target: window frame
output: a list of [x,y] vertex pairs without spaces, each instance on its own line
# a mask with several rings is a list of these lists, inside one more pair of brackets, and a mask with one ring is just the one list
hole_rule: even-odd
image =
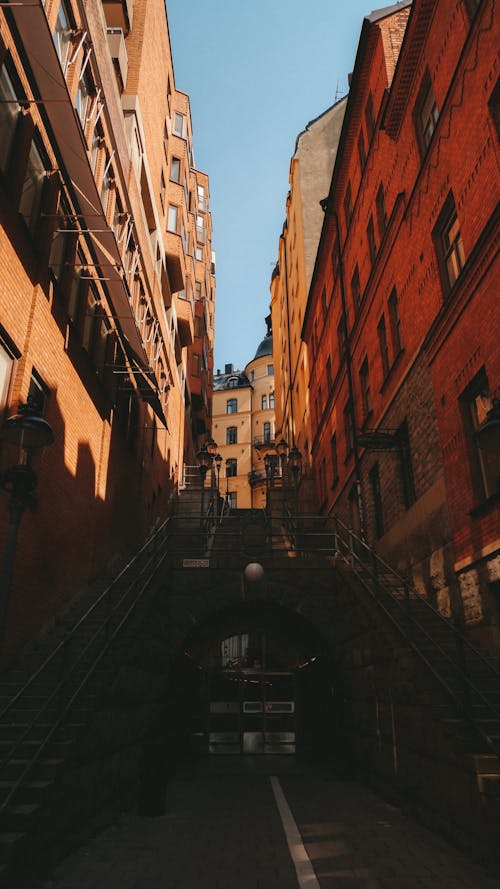
[[[433,237],[444,296],[447,297],[454,287],[460,276],[465,265],[466,259],[460,224],[453,194],[451,189],[445,200],[437,222],[433,230]],[[452,240],[446,242],[455,225],[457,230]],[[450,260],[454,263],[453,276],[450,272]]]
[[238,398],[231,398],[226,400],[226,414],[233,414],[238,413]]
[[233,445],[238,444],[238,426],[228,426],[226,429],[226,445]]
[[429,69],[427,68],[424,74],[413,113],[414,123],[420,154],[423,159],[432,141],[439,119],[439,109],[437,105]]

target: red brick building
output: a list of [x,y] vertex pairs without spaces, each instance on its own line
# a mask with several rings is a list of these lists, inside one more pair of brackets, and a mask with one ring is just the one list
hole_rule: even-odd
[[312,452],[321,511],[338,513],[364,533],[395,566],[412,574],[415,586],[433,599],[441,611],[480,628],[486,642],[498,640],[500,617],[499,456],[479,449],[475,430],[482,424],[498,390],[500,355],[496,308],[498,216],[498,26],[492,2],[419,0],[382,9],[364,19],[330,191],[324,202],[325,218],[302,332],[310,351],[314,438]]
[[[180,476],[184,457],[197,451],[198,418],[206,428],[210,414],[214,286],[208,178],[195,167],[188,95],[176,89],[164,0],[48,0],[0,9],[0,420],[4,420],[33,394],[54,433],[54,443],[33,461],[38,478],[37,507],[23,514],[11,588],[6,592],[6,653],[12,652],[103,570],[133,550],[166,511],[168,499]],[[196,396],[192,355],[200,354],[204,384],[202,402],[192,407]],[[4,552],[8,522],[8,496],[4,494],[0,510],[0,559]],[[3,443],[0,454],[2,472],[16,462],[19,455]],[[205,316],[205,322],[195,330],[195,316]]]

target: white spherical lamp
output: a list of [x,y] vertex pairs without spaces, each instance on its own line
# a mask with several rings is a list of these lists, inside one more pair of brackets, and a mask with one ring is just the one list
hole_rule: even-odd
[[256,582],[262,580],[264,576],[264,569],[260,563],[252,562],[247,565],[244,570],[244,575],[246,580],[250,582]]

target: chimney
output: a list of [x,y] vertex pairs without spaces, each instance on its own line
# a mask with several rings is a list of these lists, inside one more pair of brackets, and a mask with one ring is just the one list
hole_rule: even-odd
[[231,363],[226,363],[225,366],[225,374],[231,374],[233,371],[233,364]]

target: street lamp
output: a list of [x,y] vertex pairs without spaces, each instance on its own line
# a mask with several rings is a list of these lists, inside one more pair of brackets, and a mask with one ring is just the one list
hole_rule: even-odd
[[6,606],[12,580],[18,535],[21,518],[26,508],[34,505],[37,477],[31,466],[32,456],[54,441],[53,431],[48,423],[39,414],[29,399],[27,404],[19,407],[19,412],[6,420],[0,432],[0,440],[17,448],[18,463],[0,475],[0,486],[10,495],[9,504],[10,516],[6,546],[0,578],[0,646],[3,641],[4,623]]
[[298,483],[301,470],[302,460],[302,456],[299,450],[295,446],[289,451],[288,458],[288,465],[292,473],[294,482],[295,506],[295,511],[296,521],[298,521]]
[[215,517],[217,521],[218,514],[220,495],[220,472],[222,460],[220,453],[216,453],[213,459],[213,462],[215,466],[217,477],[216,503],[215,512]]
[[212,463],[211,457],[205,445],[197,452],[198,468],[200,473],[201,485],[200,519],[200,527],[203,527],[204,503],[205,481],[206,475]]

